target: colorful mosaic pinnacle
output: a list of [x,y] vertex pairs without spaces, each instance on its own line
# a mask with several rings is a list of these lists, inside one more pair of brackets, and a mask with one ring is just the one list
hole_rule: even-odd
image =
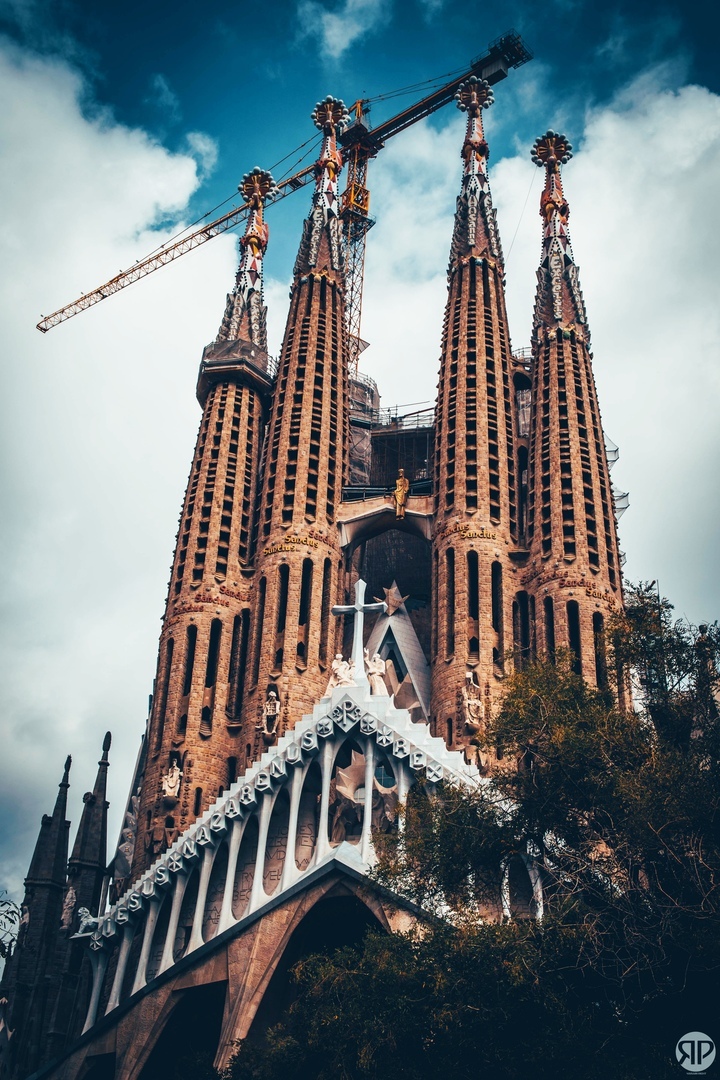
[[269,236],[269,229],[264,220],[263,213],[264,202],[275,190],[273,178],[269,172],[256,166],[251,172],[244,175],[239,190],[244,200],[251,209],[244,235],[240,240],[240,245],[243,255],[239,271],[239,283],[247,301],[249,289],[256,288],[259,279],[259,291],[262,292],[262,266],[261,261],[267,247]]
[[482,110],[490,107],[495,100],[489,82],[472,77],[466,82],[461,84],[455,97],[456,103],[459,110],[468,114],[467,130],[461,153],[465,164],[464,171],[465,177],[481,175],[486,175],[486,164],[489,157],[489,148],[484,136],[482,120]]
[[338,201],[337,181],[343,165],[343,159],[336,142],[336,135],[346,127],[349,121],[349,113],[343,101],[328,95],[324,100],[317,103],[311,115],[314,124],[324,135],[321,152],[315,167],[316,183],[316,201],[323,206],[325,214],[337,215]]

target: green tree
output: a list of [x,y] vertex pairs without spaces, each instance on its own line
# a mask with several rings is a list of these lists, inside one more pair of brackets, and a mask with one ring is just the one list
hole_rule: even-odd
[[[472,790],[450,787],[433,794],[416,787],[404,810],[404,828],[382,839],[376,881],[428,913],[411,934],[369,934],[363,947],[306,959],[294,969],[299,996],[282,1023],[262,1038],[241,1043],[228,1075],[234,1080],[270,1080],[279,1076],[355,1078],[392,1074],[397,1077],[573,1077],[633,1080],[678,1075],[673,1046],[687,1030],[708,1030],[720,989],[720,719],[717,669],[720,656],[719,626],[696,628],[672,620],[672,608],[646,585],[629,590],[625,614],[615,620],[608,633],[609,664],[633,690],[634,710],[620,710],[611,694],[592,689],[573,673],[570,656],[559,655],[554,665],[539,660],[511,678],[501,711],[486,735],[486,745],[502,753],[503,767],[493,779]],[[489,920],[497,905],[504,873],[527,864],[542,880],[542,911],[526,901],[524,918]]]

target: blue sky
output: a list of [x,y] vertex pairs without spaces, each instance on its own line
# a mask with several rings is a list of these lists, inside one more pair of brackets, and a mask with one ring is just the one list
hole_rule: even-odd
[[[510,327],[515,348],[528,345],[539,237],[540,172],[528,160],[533,139],[550,125],[570,136],[576,156],[564,171],[572,237],[593,333],[596,375],[605,430],[622,451],[612,477],[632,498],[620,530],[630,579],[657,579],[679,613],[697,622],[720,615],[720,582],[716,571],[720,510],[717,464],[720,453],[720,322],[717,303],[720,166],[720,68],[714,55],[718,18],[712,6],[638,3],[469,4],[451,0],[287,0],[262,6],[174,3],[101,5],[60,0],[0,0],[0,234],[3,250],[0,303],[4,342],[0,404],[0,539],[3,555],[0,806],[0,881],[18,895],[42,813],[50,810],[66,753],[74,754],[70,810],[75,824],[108,727],[114,732],[110,777],[111,833],[115,835],[145,717],[177,519],[199,417],[193,389],[202,348],[217,331],[236,266],[236,239],[227,234],[42,337],[34,328],[38,318],[104,281],[234,193],[242,174],[257,164],[267,168],[314,136],[309,114],[320,96],[375,97],[461,68],[512,25],[536,57],[496,87],[496,105],[486,114],[491,184],[506,255]],[[368,237],[362,368],[377,379],[386,406],[433,399],[454,201],[459,185],[464,118],[450,107],[391,141],[371,168],[372,211],[378,222]],[[310,192],[306,188],[269,211],[271,238],[266,264],[271,348],[278,351],[287,309],[287,287]],[[414,98],[374,101],[370,117],[378,123]]]

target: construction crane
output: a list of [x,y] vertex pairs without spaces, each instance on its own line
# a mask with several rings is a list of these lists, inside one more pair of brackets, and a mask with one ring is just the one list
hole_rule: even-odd
[[[507,77],[509,70],[520,66],[533,58],[519,34],[511,29],[491,43],[486,53],[472,61],[470,68],[406,109],[371,130],[366,121],[370,104],[368,99],[357,100],[351,108],[355,119],[339,137],[347,167],[347,185],[342,197],[340,214],[346,246],[346,311],[351,373],[356,375],[359,355],[364,346],[360,334],[366,237],[375,220],[369,216],[370,195],[367,183],[368,161],[377,155],[389,139],[453,100],[460,84],[473,75],[494,84]],[[168,243],[97,288],[40,320],[36,328],[44,333],[213,238],[235,227],[248,216],[247,205],[232,210],[184,237]],[[279,183],[267,203],[275,203],[314,180],[315,164],[302,169]]]

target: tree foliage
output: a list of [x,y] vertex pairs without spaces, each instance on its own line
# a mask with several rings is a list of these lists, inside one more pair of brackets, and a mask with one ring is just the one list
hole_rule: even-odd
[[5,959],[10,956],[17,938],[20,916],[19,906],[4,893],[0,893],[0,958]]
[[[608,630],[608,660],[626,692],[633,688],[634,709],[620,710],[612,693],[594,690],[573,673],[570,656],[558,655],[554,664],[538,660],[510,678],[502,708],[483,741],[502,756],[499,773],[473,791],[448,786],[437,794],[415,789],[404,811],[404,827],[383,839],[376,882],[428,912],[410,934],[369,934],[363,947],[305,959],[295,969],[298,997],[284,1021],[262,1038],[240,1044],[228,1080],[265,1080],[288,1075],[324,1078],[478,1076],[515,1077],[654,1078],[677,1075],[673,1046],[687,1030],[708,1030],[708,1007],[720,990],[720,725],[718,678],[720,632],[717,626],[696,628],[672,620],[672,608],[645,585],[628,591],[626,610]],[[527,918],[488,918],[498,907],[504,868],[530,865],[542,880],[542,914],[530,904]]]

